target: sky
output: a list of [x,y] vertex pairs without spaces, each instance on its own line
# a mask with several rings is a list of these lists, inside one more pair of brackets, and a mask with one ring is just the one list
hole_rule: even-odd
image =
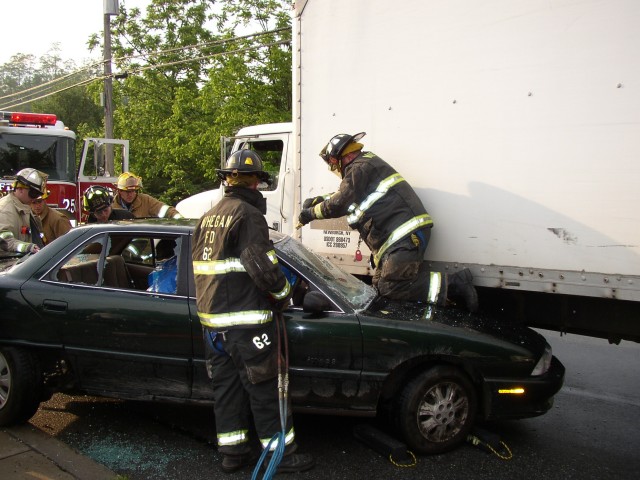
[[[100,49],[89,52],[87,42],[92,33],[102,34],[104,23],[103,0],[0,0],[0,29],[2,36],[0,43],[0,64],[6,63],[16,53],[33,54],[37,59],[48,52],[55,42],[59,42],[61,59],[66,60],[74,60],[79,67],[87,59],[102,59],[102,53]],[[120,0],[120,4],[126,4],[127,9],[137,7],[144,11],[150,0]]]

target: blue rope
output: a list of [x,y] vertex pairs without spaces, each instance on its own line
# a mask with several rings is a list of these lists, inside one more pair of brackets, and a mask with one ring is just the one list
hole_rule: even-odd
[[260,473],[260,470],[267,456],[268,452],[270,452],[273,442],[277,442],[276,446],[263,475],[263,480],[271,480],[276,473],[278,465],[280,464],[285,448],[285,437],[284,432],[279,432],[272,437],[267,446],[263,451],[252,475],[252,480],[257,480]]
[[[254,469],[252,476],[252,480],[257,480],[262,466],[274,442],[276,442],[275,447],[264,473],[263,480],[271,480],[276,473],[283,456],[286,445],[287,402],[288,398],[288,385],[289,381],[288,374],[288,352],[285,347],[285,371],[283,375],[279,358],[278,365],[278,377],[279,407],[281,430],[272,437],[267,446],[263,451]],[[276,325],[278,336],[278,356],[282,350],[280,343],[281,335],[278,327],[281,321],[284,328],[284,322],[280,313],[276,317]],[[286,328],[283,333],[284,337],[284,341],[286,344]]]

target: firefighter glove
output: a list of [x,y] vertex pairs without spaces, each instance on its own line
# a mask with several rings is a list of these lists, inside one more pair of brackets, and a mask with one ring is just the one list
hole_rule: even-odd
[[301,212],[299,216],[298,220],[300,224],[305,225],[309,223],[316,218],[314,213],[313,208],[304,208]]
[[276,312],[284,312],[290,306],[291,302],[291,296],[293,295],[290,295],[285,298],[281,300],[276,301],[273,306],[273,310]]
[[305,209],[310,208],[324,201],[324,197],[322,196],[317,196],[310,198],[306,199],[303,203],[303,208]]

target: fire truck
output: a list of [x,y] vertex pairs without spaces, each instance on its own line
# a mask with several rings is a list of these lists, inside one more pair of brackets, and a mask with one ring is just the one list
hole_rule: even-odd
[[0,189],[3,193],[11,189],[16,173],[20,170],[28,167],[35,168],[48,175],[47,188],[51,192],[46,200],[48,206],[62,211],[67,214],[74,225],[83,220],[82,203],[82,194],[90,185],[104,185],[112,188],[121,172],[128,170],[128,160],[129,146],[127,140],[92,138],[85,138],[80,164],[76,167],[76,134],[70,130],[53,114],[12,112],[0,112]]

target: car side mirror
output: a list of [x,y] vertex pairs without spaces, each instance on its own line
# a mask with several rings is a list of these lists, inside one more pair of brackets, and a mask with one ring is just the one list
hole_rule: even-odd
[[303,300],[303,311],[307,313],[320,313],[331,309],[331,304],[327,298],[321,293],[317,291],[311,291],[306,293]]

